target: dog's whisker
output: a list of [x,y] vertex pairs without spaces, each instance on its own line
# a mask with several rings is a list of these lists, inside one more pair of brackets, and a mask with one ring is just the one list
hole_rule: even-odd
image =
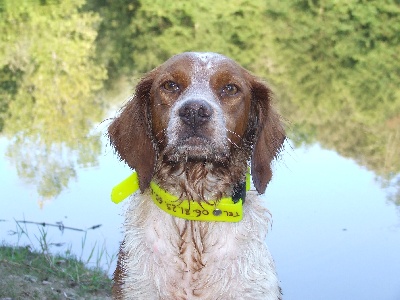
[[161,106],[172,107],[172,105],[170,104],[162,103],[158,103],[160,104],[156,104],[156,106]]
[[162,130],[155,134],[155,137],[158,137],[162,134],[168,130],[165,128],[162,129]]
[[240,148],[237,144],[232,141],[229,137],[226,137],[227,140],[233,145],[237,148]]
[[225,130],[231,133],[237,137],[241,139],[242,139],[242,136],[241,136],[234,131],[227,129]]

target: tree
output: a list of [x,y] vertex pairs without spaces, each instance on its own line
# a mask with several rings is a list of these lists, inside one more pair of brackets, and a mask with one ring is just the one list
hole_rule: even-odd
[[263,13],[266,7],[264,1],[237,0],[231,1],[163,1],[159,0],[153,1],[148,0],[134,1],[89,0],[88,9],[95,9],[100,6],[99,12],[103,19],[99,32],[98,43],[104,46],[97,48],[103,52],[103,59],[108,63],[109,69],[120,74],[144,73],[150,70],[173,55],[185,51],[208,51],[219,52],[233,58],[245,66],[256,69],[261,57],[265,58],[268,46],[269,28],[265,26],[265,17]]
[[4,121],[4,132],[12,141],[8,151],[9,158],[16,164],[19,175],[39,184],[39,192],[46,197],[56,196],[75,174],[74,167],[78,164],[95,164],[101,147],[99,136],[90,132],[94,122],[98,122],[103,113],[104,105],[96,94],[101,88],[106,75],[105,68],[97,64],[94,57],[96,27],[100,20],[96,14],[88,12],[83,13],[78,10],[83,4],[82,0],[60,1],[54,4],[40,1],[20,1],[19,5],[15,5],[15,1],[5,0],[2,6],[0,28],[1,34],[0,53],[0,87],[7,88],[8,92],[6,98],[1,99]]
[[283,72],[275,78],[285,92],[282,103],[282,111],[292,120],[295,136],[307,137],[306,142],[318,142],[327,148],[334,149],[345,157],[350,157],[385,178],[392,178],[400,169],[400,124],[399,120],[400,116],[400,37],[398,29],[400,22],[400,8],[397,2],[392,0],[374,1],[351,0],[353,1],[322,1],[295,0],[297,1],[270,1],[266,13],[269,25],[275,27],[274,41],[276,60],[283,68]]

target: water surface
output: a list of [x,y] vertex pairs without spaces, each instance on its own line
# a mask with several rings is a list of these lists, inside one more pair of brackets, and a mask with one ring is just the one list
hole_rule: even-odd
[[237,1],[123,1],[77,0],[20,1],[2,0],[0,6],[0,240],[13,245],[29,246],[39,250],[72,254],[94,266],[99,266],[112,273],[121,238],[124,203],[115,206],[110,199],[111,188],[132,173],[113,152],[106,138],[107,125],[131,94],[136,83],[142,75],[174,54],[185,51],[211,51],[225,54],[269,82],[276,95],[275,105],[282,115],[289,139],[284,151],[274,166],[275,174],[263,198],[272,215],[273,223],[266,241],[275,260],[285,299],[363,299],[400,300],[400,76],[398,27],[400,12],[395,1],[333,4],[329,2],[276,0],[267,1],[255,0],[250,5]]

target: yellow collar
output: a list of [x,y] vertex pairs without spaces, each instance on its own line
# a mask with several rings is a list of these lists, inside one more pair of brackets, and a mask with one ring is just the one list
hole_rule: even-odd
[[[198,203],[197,201],[181,200],[176,196],[170,194],[153,182],[150,183],[151,191],[151,195],[154,202],[159,208],[171,215],[188,220],[207,221],[238,222],[243,218],[243,200],[241,199],[235,202],[231,197],[226,197],[217,201],[213,201]],[[133,174],[117,185],[112,189],[111,198],[114,203],[119,203],[130,195],[137,191],[139,187],[138,175],[135,171]],[[250,190],[250,176],[248,172],[246,175],[246,191]]]

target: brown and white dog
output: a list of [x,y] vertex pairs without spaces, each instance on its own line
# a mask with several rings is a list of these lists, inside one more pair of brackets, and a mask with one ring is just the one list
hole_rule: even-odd
[[[117,266],[114,276],[113,294],[115,299],[225,299],[282,299],[273,261],[265,243],[269,221],[268,212],[262,205],[258,194],[263,193],[272,176],[271,163],[278,154],[285,139],[285,134],[279,117],[271,105],[272,94],[268,86],[230,59],[216,53],[183,53],[173,57],[144,76],[136,88],[135,94],[109,128],[109,136],[112,144],[119,155],[138,174],[140,189],[132,198],[126,212],[124,241],[121,245]],[[245,179],[250,163],[253,185],[257,191],[248,191],[243,208],[243,219],[239,222],[214,222],[187,220],[170,215],[157,207],[151,198],[150,181],[184,201],[195,202],[205,205],[212,201],[231,196]]]

